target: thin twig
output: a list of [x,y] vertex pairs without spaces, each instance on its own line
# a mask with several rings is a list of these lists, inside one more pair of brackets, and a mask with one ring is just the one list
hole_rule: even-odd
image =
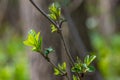
[[73,47],[74,45],[77,50],[79,54],[77,55],[82,58],[85,57],[87,51],[85,45],[84,45],[80,35],[79,34],[74,22],[71,17],[69,13],[70,13],[68,10],[68,8],[64,7],[63,11],[64,15],[64,16],[66,19],[68,23],[70,33],[71,37],[70,35],[71,39],[74,39],[73,45]]
[[66,74],[62,71],[53,63],[52,62],[49,58],[44,55],[44,53],[39,51],[39,53],[43,56],[45,60],[51,64],[52,66],[53,67],[57,69],[63,74]]
[[65,77],[69,80],[69,78],[67,72],[65,73],[54,64],[50,59],[43,54],[43,52],[39,51],[37,52],[40,53],[46,61],[50,63],[52,66],[52,67],[57,69],[61,72],[63,76],[67,76]]
[[59,33],[61,38],[63,42],[64,47],[67,55],[69,58],[72,65],[73,66],[74,65],[74,61],[68,49],[65,41],[63,35],[61,31],[60,33]]
[[30,1],[37,10],[47,19],[49,20],[47,21],[49,21],[56,26],[57,29],[59,30],[58,24],[57,26],[56,23],[46,15],[47,14],[32,1],[34,0],[30,0]]
[[58,25],[46,15],[47,14],[32,1],[34,0],[30,0],[30,1],[37,10],[45,17],[53,24],[54,24],[59,31],[60,33],[60,35],[64,44],[64,46],[68,56],[70,59],[73,65],[74,63],[74,61],[71,56],[69,50],[68,50],[65,42],[62,34],[60,29],[58,28],[60,27],[62,27]]
[[[56,28],[57,28],[63,42],[64,46],[65,49],[68,57],[69,57],[70,60],[71,60],[73,66],[74,65],[74,61],[72,57],[70,54],[69,50],[67,49],[66,43],[65,43],[63,35],[62,36],[61,29],[60,28],[62,27],[60,25],[58,25],[54,21],[50,19],[42,9],[38,7],[33,1],[33,0],[30,0],[30,1],[36,9],[37,9],[44,17],[47,18],[51,23],[54,24]],[[56,65],[54,65],[54,63],[51,62],[49,59],[46,58],[46,56],[43,55],[41,52],[42,55],[50,64],[61,72],[64,73],[64,72],[62,72]],[[66,75],[67,79],[69,80],[69,78],[68,75]],[[67,73],[66,73],[67,74]]]

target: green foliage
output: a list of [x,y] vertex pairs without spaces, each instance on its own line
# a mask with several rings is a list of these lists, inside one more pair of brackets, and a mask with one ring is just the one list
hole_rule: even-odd
[[5,67],[2,69],[0,69],[0,80],[10,80],[12,78],[11,73],[11,68],[9,67]]
[[58,69],[54,68],[54,75],[59,76],[57,75],[61,75],[60,71]]
[[72,68],[72,70],[71,71],[76,73],[80,73],[93,72],[95,70],[93,66],[90,66],[90,63],[97,57],[94,55],[90,55],[92,56],[87,55],[84,60],[84,64],[77,56],[77,61],[76,62]]
[[53,4],[49,6],[49,8],[50,14],[48,15],[51,19],[55,21],[59,19],[61,16],[61,9],[58,3],[53,3]]
[[25,53],[26,53],[24,49],[24,47],[22,43],[22,38],[19,36],[15,34],[16,35],[13,35],[9,34],[10,38],[6,37],[0,40],[0,80],[29,80],[28,73],[29,73],[28,70],[28,65]]
[[97,61],[98,67],[99,68],[101,73],[103,76],[105,80],[119,80],[120,78],[120,67],[119,69],[120,63],[120,59],[119,61],[120,57],[120,34],[116,34],[110,37],[112,38],[108,39],[110,40],[108,41],[103,37],[99,34],[98,33],[94,33],[90,36],[92,37],[92,41],[91,39],[94,48],[95,48],[98,53],[97,55],[98,63]]
[[92,56],[87,55],[84,60],[84,64],[85,62],[87,66],[90,66],[88,65],[92,63],[91,62],[97,57],[94,55],[90,55]]
[[50,25],[51,27],[51,32],[57,32],[58,31],[56,27],[54,27],[56,26],[52,24]]
[[80,80],[79,77],[78,77],[74,75],[72,76],[73,80]]
[[[66,21],[65,20],[62,16],[61,13],[61,9],[59,3],[57,3],[57,2],[52,4],[49,6],[49,10],[50,14],[49,12],[48,17],[52,20],[58,25],[62,22]],[[59,27],[57,28],[56,25],[52,24],[50,26],[51,28],[51,32],[57,32],[58,30],[58,28],[61,28]]]
[[51,53],[54,52],[54,49],[50,47],[48,48],[46,48],[44,52],[44,53],[46,56]]
[[[61,65],[60,64],[58,64],[58,69],[57,68],[54,68],[54,73],[56,76],[64,75],[66,73],[66,62],[63,62]],[[60,70],[62,70],[60,71]],[[61,72],[61,71],[63,71]],[[64,72],[62,73],[62,72]],[[64,73],[64,74],[63,73]]]
[[[61,9],[58,3],[54,3],[49,6],[49,10],[50,14],[48,14],[48,18],[49,16],[53,21],[58,22],[59,22],[59,21],[61,17]],[[51,32],[57,32],[58,31],[55,25],[53,24],[50,25],[51,29]]]
[[33,47],[32,50],[35,51],[41,51],[42,41],[42,36],[41,38],[40,33],[39,31],[36,35],[36,32],[34,30],[30,30],[28,34],[28,36],[27,41],[26,39],[23,43],[28,46],[32,46]]

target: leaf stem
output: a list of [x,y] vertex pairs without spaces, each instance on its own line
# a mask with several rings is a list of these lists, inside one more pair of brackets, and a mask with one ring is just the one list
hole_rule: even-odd
[[52,67],[57,69],[61,72],[63,76],[67,76],[65,77],[69,80],[69,78],[67,72],[65,73],[56,66],[50,59],[43,54],[43,52],[39,51],[37,52],[40,53],[46,61],[50,63],[52,66]]

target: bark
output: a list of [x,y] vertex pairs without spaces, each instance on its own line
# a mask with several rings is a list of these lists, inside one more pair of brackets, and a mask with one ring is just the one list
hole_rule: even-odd
[[100,16],[99,29],[101,33],[101,35],[102,33],[104,37],[105,35],[105,38],[109,38],[114,32],[115,28],[114,30],[115,27],[114,22],[112,18],[111,10],[112,10],[111,0],[99,0],[99,6],[100,12]]
[[1,21],[3,20],[6,10],[7,10],[8,0],[1,0],[0,3],[0,11],[1,9],[0,14],[0,27],[1,25]]
[[120,23],[119,24],[120,20],[120,11],[119,13],[120,7],[120,0],[112,0],[112,7],[113,5],[112,10],[112,15],[114,16],[115,24],[115,31],[119,33],[120,31],[120,25],[119,27]]

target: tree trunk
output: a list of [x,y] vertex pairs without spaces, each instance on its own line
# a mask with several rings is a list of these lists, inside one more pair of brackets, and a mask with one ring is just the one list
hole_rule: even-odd
[[102,33],[104,37],[107,38],[108,38],[113,34],[115,29],[113,28],[115,28],[114,21],[113,21],[111,12],[112,8],[111,0],[99,0],[99,6],[100,12],[100,16],[99,29],[101,33],[101,35]]

